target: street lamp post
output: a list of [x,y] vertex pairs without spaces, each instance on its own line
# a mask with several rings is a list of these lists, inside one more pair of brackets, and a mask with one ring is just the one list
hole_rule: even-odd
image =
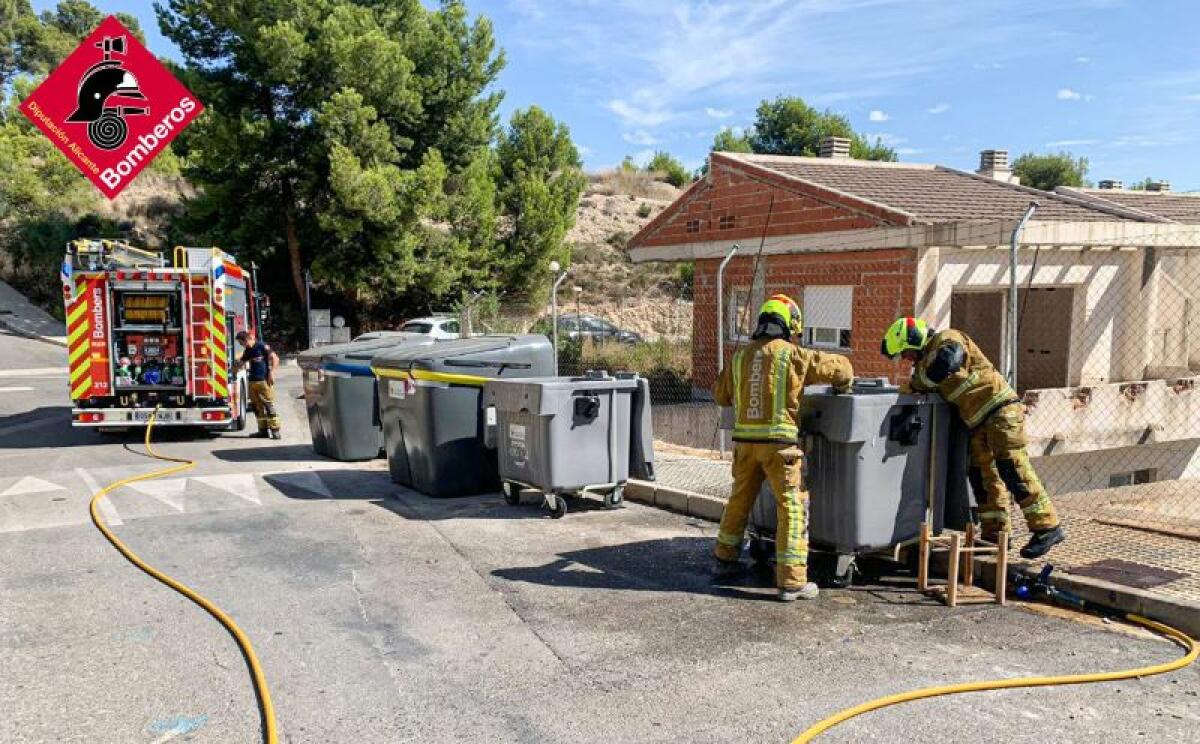
[[558,261],[552,261],[549,266],[551,272],[557,276],[552,286],[552,293],[551,297],[552,307],[552,329],[553,359],[555,375],[559,375],[558,356],[559,352],[558,323],[558,314],[557,293],[560,285],[565,279],[567,275],[566,271],[561,269],[561,266]]

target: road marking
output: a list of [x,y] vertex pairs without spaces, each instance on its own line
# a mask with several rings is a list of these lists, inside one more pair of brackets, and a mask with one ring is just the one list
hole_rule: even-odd
[[[98,505],[98,509],[101,513],[105,521],[109,524],[118,526],[124,524],[109,498],[106,497],[99,500]],[[92,495],[99,491],[101,487],[90,474],[88,471],[82,468],[75,468],[75,472],[82,479]]]
[[0,370],[0,378],[15,377],[67,377],[68,373],[65,364],[61,367],[30,368],[24,369],[12,369]]
[[65,487],[56,484],[42,479],[31,476],[27,476],[22,478],[1,493],[0,497],[24,494],[42,493],[59,490],[65,490]]
[[129,484],[129,487],[140,493],[153,498],[180,512],[184,511],[183,499],[185,494],[188,477],[140,482]]
[[238,473],[240,474],[233,474],[206,476],[193,476],[192,480],[208,485],[217,489],[237,496],[257,505],[261,506],[262,502],[258,492],[257,482],[253,474]]
[[332,495],[318,474],[310,471],[291,471],[277,473],[263,474],[265,480],[273,486],[277,482],[285,486],[308,491],[332,499]]
[[35,390],[35,388],[31,387],[0,387],[0,393],[23,392],[27,392]]

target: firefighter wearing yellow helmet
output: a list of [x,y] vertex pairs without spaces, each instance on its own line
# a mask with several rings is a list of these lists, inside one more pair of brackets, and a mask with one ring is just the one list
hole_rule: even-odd
[[798,347],[803,322],[800,308],[786,295],[774,295],[762,306],[750,344],[734,353],[732,362],[721,372],[713,394],[720,406],[733,406],[735,414],[733,474],[734,480],[731,496],[723,512],[715,549],[719,575],[730,575],[741,568],[738,561],[748,517],[764,480],[769,482],[777,503],[776,580],[780,600],[814,599],[819,591],[807,578],[808,495],[802,482],[802,459],[798,456],[799,408],[804,386],[814,384],[830,384],[843,391],[849,388],[854,375],[847,357]]
[[1040,557],[1065,539],[1056,511],[1027,454],[1024,409],[1016,393],[967,334],[955,330],[933,331],[921,318],[903,317],[893,322],[883,338],[880,351],[889,358],[901,357],[913,363],[911,389],[918,392],[937,392],[956,407],[970,434],[969,447],[971,463],[968,474],[978,505],[983,537],[995,540],[1001,531],[1009,529],[1009,504],[1015,496],[1032,536],[1020,554],[1029,560]]

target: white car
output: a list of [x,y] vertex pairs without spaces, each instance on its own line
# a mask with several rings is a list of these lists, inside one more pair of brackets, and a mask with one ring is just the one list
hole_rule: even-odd
[[435,316],[418,318],[407,321],[401,326],[400,331],[404,332],[424,334],[429,335],[438,340],[445,340],[458,339],[460,335],[460,324],[458,319],[454,317]]

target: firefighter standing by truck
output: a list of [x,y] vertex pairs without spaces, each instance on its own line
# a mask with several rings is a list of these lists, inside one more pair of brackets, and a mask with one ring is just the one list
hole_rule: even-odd
[[1038,558],[1066,539],[1056,511],[1027,454],[1024,409],[1016,393],[966,333],[954,330],[935,331],[921,318],[901,317],[890,326],[881,343],[881,352],[892,360],[900,356],[914,364],[910,389],[919,392],[937,392],[954,405],[970,433],[969,446],[971,464],[968,475],[979,506],[981,533],[985,539],[996,541],[1001,531],[1009,529],[1009,502],[1015,496],[1032,536],[1020,553],[1026,559]]
[[265,343],[257,339],[254,330],[242,330],[235,336],[244,349],[238,363],[239,367],[246,366],[249,386],[248,394],[258,425],[258,432],[255,436],[262,438],[281,439],[280,424],[276,408],[274,385],[274,372],[279,363],[278,355]]
[[776,579],[779,600],[816,599],[819,590],[807,577],[808,495],[802,480],[802,453],[799,449],[799,409],[804,385],[828,383],[838,390],[849,390],[854,372],[846,356],[801,348],[798,344],[802,327],[801,309],[787,295],[775,295],[762,306],[750,344],[735,353],[731,365],[722,371],[713,393],[719,406],[733,406],[735,414],[732,494],[722,515],[715,551],[718,576],[728,576],[740,570],[738,559],[748,518],[764,479],[770,483],[777,504]]

